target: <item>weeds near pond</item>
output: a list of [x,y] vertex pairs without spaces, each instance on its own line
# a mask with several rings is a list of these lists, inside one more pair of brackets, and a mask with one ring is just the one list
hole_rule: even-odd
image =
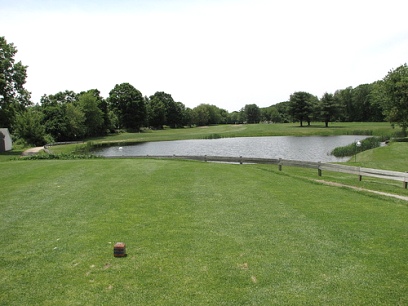
[[39,154],[21,157],[20,158],[16,158],[16,160],[64,160],[83,159],[91,159],[102,158],[102,157],[90,154],[81,154],[67,153],[51,154],[45,153],[43,154]]
[[217,133],[213,134],[210,134],[203,137],[203,139],[218,139],[223,138],[220,134],[216,134]]
[[348,135],[365,135],[369,136],[373,135],[373,130],[352,130],[352,131],[345,133]]
[[359,146],[358,147],[357,142],[355,142],[349,145],[341,147],[338,147],[333,150],[332,150],[330,154],[335,156],[338,157],[345,157],[352,156],[358,153],[371,149],[375,148],[380,146],[380,142],[385,140],[384,138],[380,137],[370,137],[361,141]]

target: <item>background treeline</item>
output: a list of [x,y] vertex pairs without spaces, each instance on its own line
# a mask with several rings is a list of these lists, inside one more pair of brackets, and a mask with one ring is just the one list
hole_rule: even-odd
[[[170,93],[158,92],[149,97],[145,96],[128,82],[114,86],[107,99],[103,98],[97,89],[79,93],[67,91],[42,96],[40,104],[32,106],[27,106],[24,112],[19,112],[12,130],[31,144],[40,145],[48,142],[79,140],[86,138],[100,136],[120,131],[139,131],[143,128],[161,129],[165,127],[178,128],[189,126],[202,126],[216,124],[256,123],[264,122],[271,123],[303,122],[322,121],[330,122],[337,121],[385,121],[383,110],[375,95],[376,83],[338,90],[333,94],[325,94],[321,99],[308,93],[302,92],[296,92],[290,96],[290,100],[263,109],[254,104],[247,104],[239,111],[229,112],[214,105],[206,104],[201,104],[194,108],[188,108],[181,102],[175,102]],[[306,101],[303,110],[298,108],[302,98]]]
[[30,99],[30,94],[24,87],[28,67],[13,61],[17,50],[13,43],[7,43],[4,37],[0,37],[0,126],[9,128],[14,138],[19,139],[30,145],[41,145],[52,142],[77,140],[104,135],[120,131],[139,131],[146,128],[159,129],[166,127],[177,128],[218,124],[257,123],[263,122],[276,123],[299,122],[300,126],[318,121],[324,122],[327,127],[330,122],[338,121],[363,122],[388,120],[400,124],[405,134],[408,123],[408,68],[406,64],[391,71],[383,79],[370,84],[363,84],[354,88],[350,87],[338,90],[334,93],[324,93],[320,98],[310,93],[301,91],[291,94],[288,100],[262,109],[255,104],[247,104],[238,111],[231,112],[210,104],[201,104],[193,108],[186,107],[182,102],[174,101],[170,93],[158,92],[150,96],[143,96],[141,92],[129,83],[117,84],[109,93],[107,98],[102,97],[99,90],[93,89],[78,93],[69,90],[52,94],[46,94],[42,96],[39,104],[34,105]]

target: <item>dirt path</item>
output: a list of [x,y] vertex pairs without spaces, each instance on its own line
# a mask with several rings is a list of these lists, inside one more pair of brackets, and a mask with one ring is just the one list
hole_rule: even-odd
[[42,145],[41,147],[37,147],[31,148],[27,150],[25,150],[22,154],[22,156],[25,156],[34,155],[38,153],[43,150],[44,150],[44,148]]
[[329,182],[321,180],[313,180],[319,183],[331,186],[340,187],[344,187],[349,188],[354,190],[368,192],[385,196],[392,197],[402,200],[408,201],[408,197],[389,193],[371,190],[343,184],[333,182]]

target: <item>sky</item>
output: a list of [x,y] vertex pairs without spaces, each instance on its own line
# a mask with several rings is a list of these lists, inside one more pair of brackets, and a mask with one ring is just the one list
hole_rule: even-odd
[[34,103],[39,103],[41,96],[68,90],[79,92],[97,88],[106,99],[116,84],[130,83],[145,96],[150,96],[159,90],[171,94],[174,100],[192,108],[204,103],[215,105],[230,112],[241,110],[247,103],[265,107],[289,100],[290,95],[297,91],[306,91],[320,98],[326,92],[333,93],[337,90],[373,82],[384,78],[388,72],[408,62],[408,25],[406,15],[408,7],[406,0],[340,0],[284,0],[132,0],[0,0],[0,35],[18,48],[16,59],[29,67],[26,88],[30,92]]

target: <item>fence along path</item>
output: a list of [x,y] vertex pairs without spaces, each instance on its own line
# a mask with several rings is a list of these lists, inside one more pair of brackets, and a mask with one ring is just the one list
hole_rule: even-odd
[[[164,158],[197,160],[201,161],[210,162],[238,163],[242,164],[246,163],[265,164],[276,164],[281,171],[283,166],[287,166],[307,168],[318,169],[318,175],[321,176],[323,171],[338,172],[357,175],[361,182],[363,176],[392,180],[401,181],[405,189],[407,189],[408,181],[408,173],[404,172],[392,171],[343,165],[327,163],[305,161],[278,159],[243,157],[207,156],[208,155],[200,156],[191,156],[169,155],[148,155],[144,156],[134,156],[131,158]],[[129,158],[129,156],[122,156],[120,157],[109,157],[112,158]]]

